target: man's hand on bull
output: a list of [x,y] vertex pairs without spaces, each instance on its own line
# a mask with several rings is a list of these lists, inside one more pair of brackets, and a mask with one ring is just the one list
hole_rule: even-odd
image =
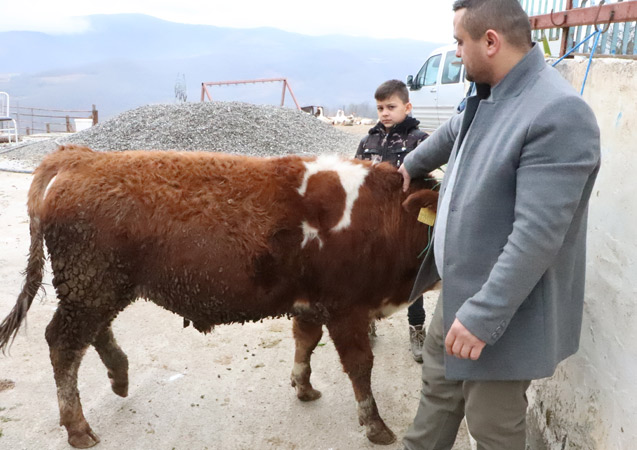
[[404,164],[399,167],[398,171],[403,177],[403,190],[405,193],[408,189],[410,184],[411,178],[409,174],[405,168]]
[[482,351],[486,344],[486,343],[475,336],[456,318],[446,336],[445,343],[446,350],[448,354],[463,359],[468,359],[477,360],[480,356]]

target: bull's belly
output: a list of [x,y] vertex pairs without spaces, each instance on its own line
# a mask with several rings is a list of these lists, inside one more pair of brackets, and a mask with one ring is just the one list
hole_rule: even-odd
[[52,265],[54,277],[53,282],[62,305],[121,310],[137,298],[144,298],[193,322],[199,330],[206,331],[215,325],[251,321],[291,313],[296,294],[292,288],[292,280],[273,272],[266,282],[251,269],[251,265],[234,255],[234,259],[225,254],[204,256],[199,248],[196,252],[182,246],[180,254],[173,249],[157,248],[144,243],[132,242],[122,245],[110,236],[97,233],[91,224],[78,221],[73,224],[51,224],[46,228],[45,237]]
[[259,320],[270,317],[275,317],[291,313],[294,301],[290,294],[284,295],[272,293],[265,293],[259,288],[247,292],[243,289],[236,291],[216,288],[212,286],[203,286],[197,283],[186,285],[183,280],[176,278],[169,281],[168,285],[140,286],[137,291],[138,296],[154,303],[192,322],[198,330],[206,332],[216,325],[234,323],[241,323]]

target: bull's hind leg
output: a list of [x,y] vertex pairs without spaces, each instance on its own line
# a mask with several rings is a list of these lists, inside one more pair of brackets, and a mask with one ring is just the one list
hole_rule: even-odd
[[318,399],[321,395],[320,391],[313,388],[310,382],[311,370],[310,361],[312,352],[316,347],[322,336],[322,325],[315,323],[305,321],[295,317],[293,320],[293,334],[295,341],[295,350],[294,365],[291,376],[291,385],[296,388],[297,397],[303,401],[310,401]]
[[77,303],[67,309],[61,304],[46,329],[46,337],[50,350],[50,356],[55,378],[60,414],[60,424],[66,427],[68,435],[68,441],[73,447],[82,448],[92,447],[99,442],[99,438],[91,429],[83,414],[77,383],[77,378],[79,366],[87,348],[94,339],[99,327],[105,325],[102,318],[88,313]]
[[134,287],[128,276],[134,263],[127,259],[119,260],[117,255],[111,251],[106,252],[96,249],[95,238],[99,233],[89,223],[72,220],[68,223],[47,225],[45,235],[54,275],[53,281],[59,301],[57,309],[46,330],[46,335],[56,384],[60,414],[60,424],[66,427],[69,444],[78,448],[92,447],[99,442],[99,438],[91,429],[83,414],[78,387],[78,370],[87,348],[93,344],[113,377],[114,383],[113,390],[120,395],[125,394],[127,389],[126,358],[114,342],[110,329],[111,322],[135,297]]
[[365,426],[368,439],[374,443],[387,445],[395,441],[395,435],[385,424],[379,414],[371,388],[371,374],[373,363],[373,355],[368,334],[369,317],[367,311],[343,311],[327,323],[328,330],[340,357],[344,370],[348,375],[352,383],[355,396],[358,406],[359,423]]
[[97,336],[93,344],[100,357],[107,369],[107,373],[114,393],[122,397],[126,397],[128,393],[128,359],[126,355],[118,345],[113,335],[111,327],[109,326]]
[[[67,430],[69,444],[77,448],[89,448],[99,443],[99,437],[93,432],[84,416],[77,386],[78,369],[88,346],[94,344],[107,368],[112,381],[112,389],[119,395],[125,395],[127,391],[127,358],[115,343],[110,328],[110,323],[127,302],[121,302],[120,307],[106,306],[99,308],[92,308],[78,302],[61,301],[53,317],[46,330],[46,338],[49,345],[51,358],[57,390],[60,414],[60,422]],[[103,297],[99,300],[109,304],[107,297]]]

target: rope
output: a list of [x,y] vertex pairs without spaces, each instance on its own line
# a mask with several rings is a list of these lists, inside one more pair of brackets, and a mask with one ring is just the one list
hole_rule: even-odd
[[583,95],[584,90],[587,79],[592,61],[593,56],[599,40],[599,37],[607,30],[601,30],[597,29],[585,38],[556,61],[552,64],[552,68],[572,53],[578,48],[591,38],[595,37],[593,46],[592,47],[588,62],[587,67],[582,85],[580,95]]
[[428,243],[427,245],[418,256],[417,259],[419,259],[427,252],[431,245],[432,240],[431,239],[431,231],[433,227],[432,226],[428,226]]
[[[417,257],[418,259],[422,257],[427,251],[430,247],[431,243],[431,231],[433,227],[434,226],[428,226],[428,243],[427,245],[421,252]],[[428,181],[434,181],[438,182],[431,188],[431,190],[435,190],[441,186],[442,180],[438,178],[426,178],[423,180]]]
[[602,31],[597,31],[596,34],[593,47],[592,47],[584,78],[582,85],[581,92],[580,90],[580,95],[583,95],[583,93],[585,85],[589,72],[592,61],[592,59],[600,37],[602,33]]
[[[0,150],[0,155],[8,153],[33,144],[35,142],[27,141],[9,147],[5,149]],[[0,172],[32,174],[34,170],[30,169],[9,169],[0,167]],[[45,139],[44,141],[52,140],[54,144],[59,146],[64,144],[58,140],[60,138],[53,138],[51,139]]]
[[[9,169],[0,167],[0,172],[17,173],[33,174],[33,170],[25,169]],[[6,149],[0,150],[0,155],[5,154],[18,149],[26,146],[30,144],[31,143],[23,143],[8,148]]]
[[23,169],[11,169],[1,168],[0,166],[0,172],[14,173],[27,174],[33,174],[33,170]]

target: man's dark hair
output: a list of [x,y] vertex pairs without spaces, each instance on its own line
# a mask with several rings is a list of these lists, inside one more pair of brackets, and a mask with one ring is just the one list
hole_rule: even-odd
[[376,89],[374,96],[377,101],[381,101],[386,100],[393,95],[397,95],[403,103],[409,103],[409,96],[408,89],[403,81],[393,79],[395,80],[390,80],[383,83]]
[[460,9],[466,9],[462,22],[464,28],[474,41],[479,39],[489,28],[501,33],[510,44],[518,48],[528,48],[531,44],[531,31],[529,19],[518,0],[456,0],[453,5],[454,12]]

